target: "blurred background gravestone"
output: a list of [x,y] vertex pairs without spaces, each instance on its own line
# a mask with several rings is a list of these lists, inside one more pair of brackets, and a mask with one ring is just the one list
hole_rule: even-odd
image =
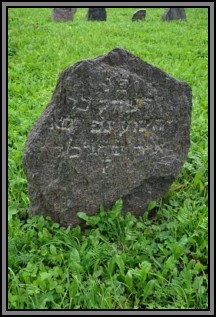
[[98,21],[106,21],[107,17],[106,13],[106,9],[104,8],[89,8],[87,14],[87,20]]
[[54,21],[70,21],[68,20],[72,21],[74,18],[74,16],[76,12],[77,8],[54,8],[52,12],[52,17]]
[[141,21],[145,20],[146,14],[146,10],[144,9],[140,10],[139,10],[134,13],[132,17],[132,21]]
[[186,20],[186,16],[185,9],[183,8],[170,8],[166,10],[162,16],[162,20],[165,21],[176,20],[183,19],[181,20]]

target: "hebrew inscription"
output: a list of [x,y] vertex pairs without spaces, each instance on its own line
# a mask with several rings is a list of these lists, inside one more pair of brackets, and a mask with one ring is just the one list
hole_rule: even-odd
[[28,181],[28,187],[31,204],[30,209],[31,214],[42,214],[50,216],[56,221],[65,226],[72,226],[83,223],[77,216],[78,211],[83,210],[90,214],[96,213],[101,202],[109,209],[115,201],[121,197],[124,202],[124,212],[130,211],[137,215],[142,215],[149,201],[159,199],[166,193],[173,181],[178,175],[186,158],[190,143],[191,89],[187,84],[171,77],[162,71],[148,64],[125,50],[119,49],[114,49],[106,55],[90,60],[83,60],[62,72],[50,103],[32,128],[27,140],[24,153],[23,164]]

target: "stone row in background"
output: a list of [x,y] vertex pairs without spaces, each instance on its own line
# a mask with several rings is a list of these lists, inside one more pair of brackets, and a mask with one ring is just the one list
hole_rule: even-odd
[[[54,8],[52,14],[53,20],[56,21],[73,21],[77,8]],[[162,16],[162,20],[165,21],[183,19],[181,20],[186,20],[186,16],[184,8],[168,8]],[[107,17],[106,10],[105,8],[89,8],[86,16],[87,20],[98,21],[106,21]],[[132,17],[132,21],[144,21],[146,16],[146,11],[147,10],[143,9],[135,12]]]

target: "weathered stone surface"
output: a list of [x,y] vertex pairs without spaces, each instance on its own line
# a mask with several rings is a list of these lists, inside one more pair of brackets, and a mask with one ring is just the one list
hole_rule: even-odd
[[87,13],[87,19],[89,20],[106,21],[107,17],[106,13],[106,9],[104,8],[89,8],[88,12]]
[[145,20],[146,14],[146,10],[144,9],[140,10],[139,10],[134,13],[132,17],[132,21],[141,21]]
[[179,173],[187,154],[190,142],[189,138],[192,100],[190,87],[184,82],[174,79],[159,69],[152,66],[124,50],[117,48],[105,55],[91,60],[83,60],[63,71],[59,79],[51,101],[34,126],[28,137],[26,144],[23,163],[25,172],[27,176],[31,204],[30,213],[48,215],[63,225],[74,225],[82,222],[75,216],[78,211],[83,210],[90,214],[97,212],[100,203],[104,203],[105,207],[109,208],[118,198],[123,198],[124,204],[124,212],[130,211],[137,215],[142,215],[149,201],[159,199],[163,196]]
[[66,21],[70,20],[72,21],[76,12],[77,8],[54,8],[52,12],[52,17],[54,21]]
[[174,20],[183,19],[181,20],[186,20],[186,16],[185,9],[183,8],[169,8],[169,10],[168,8],[162,16],[162,19],[165,21]]

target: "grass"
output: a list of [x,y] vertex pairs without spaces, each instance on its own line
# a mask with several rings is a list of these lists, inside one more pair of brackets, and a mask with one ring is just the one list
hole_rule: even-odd
[[[130,22],[131,16],[135,9],[107,9],[107,22],[85,22],[86,9],[78,9],[73,22],[55,23],[51,20],[51,9],[31,8],[9,8],[8,21],[8,207],[8,309],[170,309],[208,309],[208,100],[208,9],[196,8],[186,9],[187,21],[162,22],[160,18],[164,9],[147,9],[146,22]],[[82,59],[91,58],[108,52],[115,47],[120,47],[128,50],[151,64],[160,68],[178,79],[183,80],[192,86],[193,102],[191,133],[191,145],[188,157],[178,178],[173,184],[165,197],[159,202],[150,204],[147,212],[137,219],[131,214],[121,215],[122,201],[118,200],[110,211],[104,210],[103,205],[95,216],[89,217],[83,212],[78,213],[87,223],[87,229],[61,227],[50,219],[37,216],[30,218],[28,214],[29,201],[26,180],[22,167],[22,155],[27,135],[35,121],[48,104],[60,73],[65,68]]]

